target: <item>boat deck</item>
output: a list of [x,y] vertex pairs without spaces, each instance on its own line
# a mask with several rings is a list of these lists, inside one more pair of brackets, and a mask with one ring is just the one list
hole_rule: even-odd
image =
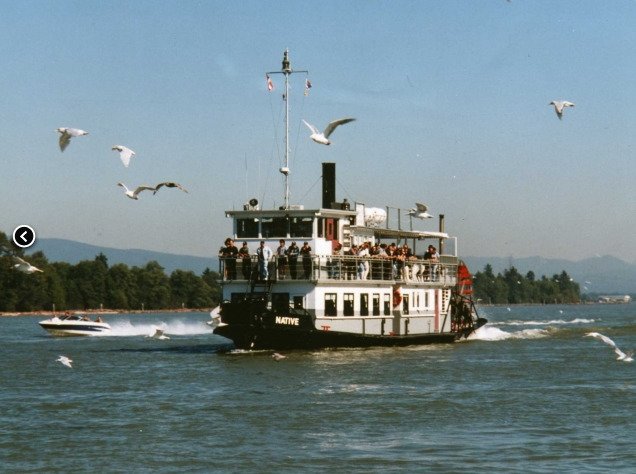
[[[339,256],[314,256],[309,259],[300,258],[294,263],[287,262],[281,263],[274,257],[268,264],[269,281],[290,281],[299,280],[319,282],[359,282],[363,280],[367,280],[387,282],[426,283],[436,286],[453,286],[457,280],[458,258],[451,256],[441,256],[439,263],[421,259],[411,259],[404,262],[397,262],[389,258],[373,257]],[[258,279],[258,262],[255,256],[251,256],[249,260],[219,258],[219,272],[224,282],[237,281],[251,281]]]

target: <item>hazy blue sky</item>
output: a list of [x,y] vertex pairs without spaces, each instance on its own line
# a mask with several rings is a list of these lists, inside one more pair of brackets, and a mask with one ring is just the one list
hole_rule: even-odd
[[[254,195],[266,205],[282,205],[283,183],[279,171],[283,150],[282,76],[272,76],[278,89],[267,92],[264,73],[280,69],[283,51],[289,47],[293,69],[308,69],[313,86],[308,97],[302,95],[304,76],[292,77],[291,203],[320,204],[320,162],[337,162],[338,197],[377,206],[411,207],[417,200],[428,204],[433,214],[446,214],[446,231],[459,237],[460,254],[475,256],[539,256],[573,259],[608,254],[636,262],[636,2],[484,0],[480,1],[124,1],[0,1],[0,157],[0,230],[9,233],[19,224],[30,224],[41,237],[69,238],[92,244],[205,256],[214,255],[232,227],[223,210],[238,208]],[[311,143],[301,117],[321,128],[330,120],[347,115],[358,119],[336,130],[331,147]],[[155,184],[166,179],[181,182],[191,193],[166,189],[129,201],[115,183]],[[91,135],[73,140],[64,154],[59,151],[57,126],[87,129]],[[138,153],[126,170],[110,146],[124,144]],[[576,103],[560,122],[548,102],[562,98]],[[418,224],[421,229],[437,229],[436,220]]]

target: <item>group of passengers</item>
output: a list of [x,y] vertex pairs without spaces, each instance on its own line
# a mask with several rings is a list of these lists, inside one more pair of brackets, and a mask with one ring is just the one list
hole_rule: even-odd
[[359,258],[343,258],[339,266],[337,259],[330,259],[329,278],[341,278],[351,280],[356,279],[360,280],[373,279],[397,279],[421,281],[432,279],[438,274],[438,267],[439,255],[433,245],[429,245],[428,250],[424,255],[423,259],[429,261],[424,264],[419,264],[420,260],[412,251],[406,243],[399,247],[396,243],[379,243],[364,242],[359,245],[354,245],[349,249],[343,252],[339,249],[333,254]]
[[[434,279],[438,272],[439,254],[432,244],[422,258],[428,263],[421,264],[406,242],[401,247],[394,243],[389,244],[365,242],[359,245],[353,245],[344,252],[342,244],[334,240],[332,248],[332,256],[327,263],[328,277],[336,279],[360,280],[373,279],[381,280],[397,279],[421,281]],[[218,255],[223,263],[224,279],[233,280],[237,278],[237,260],[241,261],[242,275],[245,280],[255,279],[266,280],[270,279],[270,273],[274,271],[278,279],[285,279],[288,272],[291,279],[297,279],[299,275],[299,258],[302,266],[301,278],[309,280],[312,276],[312,249],[306,241],[300,249],[294,241],[287,248],[284,239],[279,239],[279,245],[273,252],[263,240],[253,255],[250,251],[247,242],[243,242],[242,247],[238,249],[231,238],[227,238]],[[256,264],[252,264],[252,256],[255,256]],[[339,255],[346,258],[339,259]],[[275,263],[276,269],[272,269]]]
[[[284,239],[280,239],[279,244],[275,251],[271,250],[264,241],[260,241],[259,246],[253,254],[250,252],[247,241],[242,243],[242,247],[238,249],[231,238],[226,238],[224,246],[220,248],[218,255],[223,264],[224,279],[233,280],[237,278],[237,271],[236,264],[237,260],[241,260],[241,265],[243,278],[247,280],[255,279],[264,280],[270,279],[274,260],[277,268],[276,270],[278,279],[285,279],[289,268],[290,279],[297,279],[299,270],[298,265],[299,257],[302,264],[302,278],[310,279],[312,270],[312,264],[311,260],[312,250],[308,242],[304,242],[303,246],[299,248],[295,241],[286,247]],[[252,256],[255,256],[256,264],[252,265]]]

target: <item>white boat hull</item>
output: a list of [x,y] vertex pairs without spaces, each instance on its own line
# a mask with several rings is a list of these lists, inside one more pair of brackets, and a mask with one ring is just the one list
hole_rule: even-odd
[[99,322],[88,320],[83,320],[78,317],[62,319],[56,317],[38,322],[40,326],[54,336],[90,336],[108,334],[112,331],[110,325],[104,322]]

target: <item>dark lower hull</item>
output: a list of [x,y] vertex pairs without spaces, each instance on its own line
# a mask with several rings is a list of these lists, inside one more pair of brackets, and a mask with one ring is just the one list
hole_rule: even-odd
[[286,330],[281,328],[257,328],[246,326],[235,326],[230,325],[215,328],[214,333],[232,340],[236,348],[249,350],[272,349],[276,350],[305,349],[372,347],[390,347],[439,343],[452,343],[458,338],[458,334],[454,333],[385,336],[356,334],[331,331],[321,331],[317,330],[309,331]]

